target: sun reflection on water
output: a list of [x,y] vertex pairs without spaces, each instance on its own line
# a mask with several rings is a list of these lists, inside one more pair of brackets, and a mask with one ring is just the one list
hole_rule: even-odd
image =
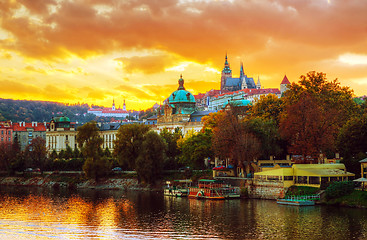
[[316,206],[303,208],[288,206],[278,206],[274,201],[258,200],[234,200],[216,201],[179,198],[163,197],[161,193],[138,193],[115,196],[107,194],[95,194],[90,197],[78,194],[62,196],[39,194],[12,195],[0,192],[0,239],[92,239],[354,239],[363,239],[367,237],[367,211],[356,209],[342,209]]

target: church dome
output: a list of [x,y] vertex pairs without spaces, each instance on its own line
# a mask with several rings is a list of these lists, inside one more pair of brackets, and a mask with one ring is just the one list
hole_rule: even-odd
[[61,117],[55,117],[54,120],[56,122],[70,122],[70,119],[67,117],[63,116]]
[[184,81],[181,74],[181,78],[179,80],[179,86],[178,90],[175,91],[169,96],[168,100],[170,104],[184,103],[188,103],[195,104],[195,99],[194,97],[189,91],[185,90],[184,85],[183,87]]

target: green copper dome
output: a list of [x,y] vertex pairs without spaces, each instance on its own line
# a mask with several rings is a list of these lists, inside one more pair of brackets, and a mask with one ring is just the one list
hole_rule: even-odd
[[70,119],[67,117],[63,116],[61,117],[55,117],[54,120],[56,122],[70,122]]
[[185,90],[184,85],[183,87],[184,81],[181,74],[181,76],[179,80],[179,88],[169,96],[168,100],[170,104],[185,103],[191,103],[195,104],[195,99],[194,97],[189,91]]

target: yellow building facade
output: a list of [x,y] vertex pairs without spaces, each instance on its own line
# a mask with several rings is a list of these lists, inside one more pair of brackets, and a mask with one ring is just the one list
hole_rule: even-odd
[[312,186],[319,187],[323,184],[328,182],[339,181],[345,181],[350,180],[356,175],[346,171],[345,165],[339,163],[337,164],[294,164],[288,167],[279,167],[260,172],[254,173],[254,178],[263,180],[272,181],[280,181],[284,182],[284,187],[289,187],[293,185],[304,186]]

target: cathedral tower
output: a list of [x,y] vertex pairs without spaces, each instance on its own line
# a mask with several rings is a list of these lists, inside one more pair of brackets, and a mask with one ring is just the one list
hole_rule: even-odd
[[221,74],[221,90],[223,90],[226,84],[226,80],[227,78],[231,78],[232,76],[232,70],[231,70],[228,62],[227,53],[225,57],[225,62],[224,67]]

